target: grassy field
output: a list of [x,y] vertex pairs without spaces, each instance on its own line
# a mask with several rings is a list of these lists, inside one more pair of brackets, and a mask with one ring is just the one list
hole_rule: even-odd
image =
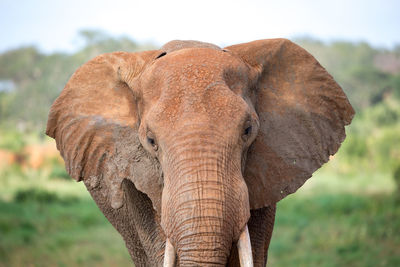
[[20,171],[16,166],[14,170],[6,170],[1,173],[0,206],[0,266],[131,266],[130,258],[122,240],[119,235],[104,217],[88,194],[82,183],[77,183],[70,179],[50,178],[47,171],[37,170]]
[[[288,197],[279,203],[275,227],[269,253],[269,266],[400,266],[400,202],[396,196],[394,183],[390,175],[368,173],[349,176],[335,174],[329,165],[320,171],[295,194]],[[66,178],[62,170],[56,168],[51,170],[44,168],[36,170],[13,165],[0,171],[0,266],[132,266],[128,253],[121,238],[100,212],[82,184]]]
[[[350,192],[346,190],[334,192],[333,188],[329,186],[329,180],[334,178],[321,175],[317,178],[326,181],[327,185],[323,187],[315,186],[311,192],[300,192],[285,199],[278,204],[276,223],[270,249],[269,266],[400,266],[400,202],[384,185],[379,193],[380,184],[377,180],[373,191],[359,191]],[[385,177],[381,176],[383,185]],[[344,177],[340,179],[345,184]]]

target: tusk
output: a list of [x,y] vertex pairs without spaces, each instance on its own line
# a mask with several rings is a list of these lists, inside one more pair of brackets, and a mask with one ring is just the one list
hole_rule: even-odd
[[240,265],[242,267],[253,267],[253,262],[252,251],[251,246],[249,233],[247,223],[245,227],[245,228],[241,234],[237,243],[238,253],[239,253]]
[[163,266],[166,267],[174,267],[175,265],[175,259],[176,255],[175,250],[173,246],[170,242],[168,238],[167,238],[165,247],[164,260]]

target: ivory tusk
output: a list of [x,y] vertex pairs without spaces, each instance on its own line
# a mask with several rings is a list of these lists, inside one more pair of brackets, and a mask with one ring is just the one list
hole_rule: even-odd
[[245,228],[241,234],[237,243],[238,252],[239,256],[240,264],[241,267],[253,267],[253,261],[251,245],[248,227],[246,224]]
[[168,238],[167,238],[165,247],[164,260],[163,266],[166,267],[174,267],[175,265],[175,261],[176,255],[175,250],[173,246],[170,242]]

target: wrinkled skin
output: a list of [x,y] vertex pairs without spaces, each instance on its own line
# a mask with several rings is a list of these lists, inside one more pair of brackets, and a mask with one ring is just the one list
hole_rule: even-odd
[[223,50],[213,45],[194,41],[172,41],[158,50],[135,53],[120,52],[102,55],[83,65],[72,77],[50,111],[47,134],[56,139],[58,148],[65,160],[68,173],[78,181],[82,179],[100,209],[122,236],[136,266],[162,266],[166,239],[170,241],[177,254],[176,266],[240,266],[236,243],[247,224],[250,235],[254,266],[264,266],[267,259],[267,252],[273,228],[276,202],[298,189],[339,147],[345,136],[344,126],[350,123],[354,112],[342,90],[310,54],[288,40],[276,39],[259,41],[228,47]]

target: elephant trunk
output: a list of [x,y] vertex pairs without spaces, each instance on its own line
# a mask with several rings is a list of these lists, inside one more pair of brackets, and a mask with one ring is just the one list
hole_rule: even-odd
[[231,250],[232,243],[237,241],[247,222],[250,215],[247,188],[241,175],[239,159],[237,163],[234,156],[228,159],[227,155],[232,154],[227,147],[219,148],[215,145],[206,148],[204,144],[192,145],[180,153],[170,153],[178,156],[170,157],[170,165],[175,167],[165,171],[165,183],[162,201],[162,211],[161,224],[169,240],[175,249],[180,266],[225,266]]

